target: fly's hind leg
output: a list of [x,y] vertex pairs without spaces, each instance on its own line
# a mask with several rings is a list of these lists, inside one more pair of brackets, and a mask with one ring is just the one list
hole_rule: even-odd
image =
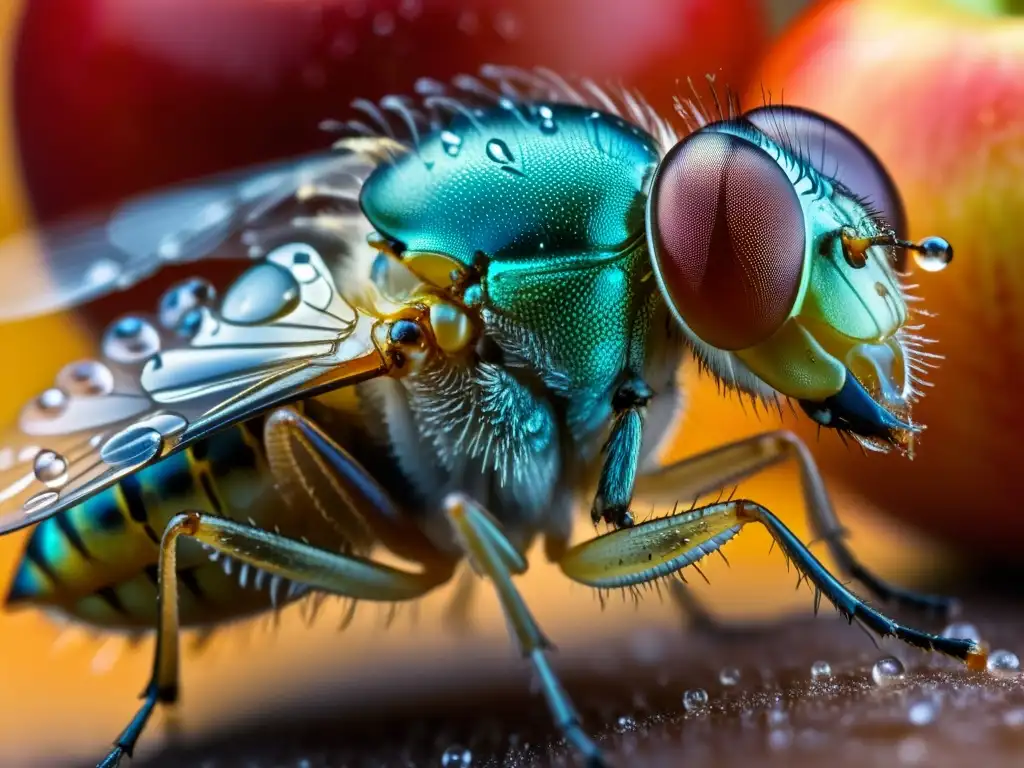
[[395,602],[417,598],[448,580],[452,572],[451,567],[417,573],[400,570],[359,557],[334,553],[251,526],[200,512],[190,511],[175,516],[168,524],[161,542],[159,568],[159,606],[156,649],[152,677],[143,694],[144,702],[135,716],[117,740],[113,749],[100,764],[100,768],[114,768],[125,754],[130,755],[157,703],[172,703],[177,699],[179,655],[178,583],[176,571],[176,545],[179,538],[185,536],[195,539],[241,562],[316,590],[360,600]]
[[746,524],[756,522],[764,526],[781,549],[815,590],[815,609],[823,594],[851,624],[855,620],[881,637],[893,636],[915,647],[943,653],[964,661],[972,668],[984,667],[985,654],[977,644],[969,640],[948,638],[914,629],[894,621],[873,608],[851,592],[831,574],[799,539],[769,510],[754,502],[739,500],[719,503],[648,521],[630,528],[614,531],[573,547],[559,562],[564,573],[573,580],[598,589],[627,588],[670,576],[720,548]]
[[540,629],[512,580],[512,575],[522,574],[527,568],[527,562],[502,533],[496,521],[475,502],[459,494],[452,494],[445,501],[446,512],[458,539],[473,567],[494,585],[511,632],[524,656],[530,660],[537,674],[541,689],[557,726],[573,749],[585,759],[588,768],[603,768],[607,764],[599,748],[583,730],[579,716],[550,666],[545,652],[552,646]]
[[845,542],[845,533],[834,511],[822,477],[807,446],[796,436],[786,431],[774,431],[735,442],[654,470],[636,479],[636,495],[660,498],[673,502],[679,499],[694,498],[723,489],[789,459],[794,459],[799,467],[801,484],[811,526],[817,538],[826,544],[839,570],[860,582],[881,601],[947,615],[953,613],[957,602],[952,598],[916,593],[885,582],[863,566]]
[[[161,540],[158,567],[158,603],[157,636],[152,677],[142,695],[143,704],[98,768],[115,768],[125,754],[130,756],[157,703],[173,704],[178,697],[179,631],[176,544],[181,536],[193,538],[241,563],[319,591],[359,600],[394,602],[416,599],[449,580],[454,571],[455,561],[432,548],[415,525],[404,520],[386,492],[349,454],[295,409],[280,409],[269,416],[265,430],[269,461],[287,499],[296,502],[295,489],[304,488],[307,495],[306,515],[313,509],[331,515],[342,543],[348,550],[372,540],[384,544],[396,554],[423,565],[420,572],[405,571],[374,562],[358,555],[322,549],[260,528],[200,512],[188,511],[171,518]],[[293,504],[294,513],[303,508]]]

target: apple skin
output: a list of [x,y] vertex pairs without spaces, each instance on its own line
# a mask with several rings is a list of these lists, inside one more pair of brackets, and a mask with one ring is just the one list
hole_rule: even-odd
[[14,102],[24,175],[37,216],[46,221],[185,179],[322,148],[330,141],[317,127],[322,119],[349,117],[348,104],[357,97],[375,99],[388,93],[409,93],[417,77],[447,78],[459,73],[475,73],[484,62],[551,67],[561,72],[623,82],[641,89],[659,111],[670,112],[677,79],[718,71],[720,80],[741,87],[768,42],[767,20],[759,0],[605,0],[597,13],[591,0],[264,0],[33,0],[26,2],[15,49]]
[[[939,369],[925,377],[935,385],[914,409],[915,420],[927,426],[913,462],[890,456],[862,456],[824,438],[818,453],[825,467],[844,475],[879,505],[971,556],[1018,564],[1024,536],[1024,515],[1019,513],[1020,475],[1024,460],[1024,409],[1020,393],[1024,378],[1024,176],[1024,17],[986,16],[934,0],[841,0],[812,6],[776,43],[750,87],[750,102],[760,101],[762,87],[785,95],[785,103],[816,109],[852,129],[877,153],[893,177],[906,203],[912,239],[937,233],[951,242],[956,257],[942,273],[913,272],[910,281],[934,318],[924,318],[921,334],[939,341],[928,349],[946,355]],[[800,427],[813,440],[815,430]]]

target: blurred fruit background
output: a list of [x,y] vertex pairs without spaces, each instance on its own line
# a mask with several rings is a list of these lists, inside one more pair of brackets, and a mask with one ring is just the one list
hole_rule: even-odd
[[[324,118],[343,117],[352,98],[407,92],[417,77],[447,78],[489,62],[536,66],[637,86],[659,111],[670,115],[678,80],[710,73],[757,105],[764,86],[791,104],[815,108],[850,126],[880,155],[906,198],[912,237],[941,233],[956,247],[955,263],[942,274],[922,274],[918,292],[937,315],[926,328],[947,358],[918,414],[928,427],[916,460],[861,455],[794,418],[750,413],[692,375],[693,401],[671,455],[684,455],[783,424],[807,436],[827,470],[839,510],[859,553],[880,573],[906,584],[942,588],[983,565],[1018,566],[1024,520],[1016,511],[1015,471],[1023,456],[1017,391],[1024,365],[1020,212],[1024,209],[1024,18],[1013,15],[1011,0],[601,0],[11,0],[0,7],[0,235],[51,223],[71,214],[106,209],[126,197],[198,176],[321,148],[328,139],[317,127]],[[123,637],[67,640],[46,616],[25,612],[0,616],[0,764],[53,764],[57,756],[91,755],[102,749],[129,716],[150,664],[150,642],[122,656]],[[187,731],[199,732],[313,693],[324,678],[343,679],[357,667],[365,680],[408,652],[410,621],[384,632],[372,607],[341,637],[330,619],[309,630],[291,609],[274,634],[243,627],[224,632],[202,653],[185,655],[181,719]],[[0,327],[0,418],[11,421],[24,400],[46,385],[61,363],[88,350],[93,327],[127,307],[150,306],[167,276],[74,313]],[[750,530],[728,549],[732,571],[715,561],[705,569],[714,586],[693,589],[721,615],[767,618],[810,607],[809,593],[792,591],[792,578],[762,532]],[[522,586],[542,625],[563,647],[644,624],[671,625],[678,618],[658,600],[602,610],[586,591],[569,588],[539,557]],[[452,651],[502,658],[509,653],[496,603],[485,588],[476,596],[472,639],[445,632],[442,618],[451,590],[425,600],[416,634],[418,654],[452,659]],[[797,473],[785,467],[742,485],[740,492],[774,509],[807,539]],[[0,540],[0,590],[20,553],[22,534]],[[161,739],[149,734],[143,748],[152,749]]]

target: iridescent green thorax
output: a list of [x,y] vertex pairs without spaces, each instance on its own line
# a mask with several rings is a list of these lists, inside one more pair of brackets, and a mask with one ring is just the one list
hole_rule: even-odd
[[415,149],[378,168],[365,183],[360,203],[374,228],[409,251],[441,252],[483,271],[484,308],[500,327],[495,333],[520,336],[518,343],[540,348],[522,350],[539,365],[546,356],[574,392],[586,390],[595,397],[609,390],[626,364],[638,308],[645,305],[655,283],[640,285],[649,271],[644,226],[647,184],[661,154],[657,142],[639,127],[619,117],[580,106],[556,104],[520,110],[492,108],[470,116],[458,115],[447,128],[424,136]]

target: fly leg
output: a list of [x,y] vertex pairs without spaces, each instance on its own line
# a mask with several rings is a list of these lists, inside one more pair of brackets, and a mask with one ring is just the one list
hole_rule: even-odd
[[611,532],[575,546],[558,562],[563,572],[574,581],[599,589],[628,588],[670,576],[720,548],[746,524],[755,522],[764,526],[804,579],[814,586],[816,611],[822,595],[851,623],[855,620],[881,637],[892,636],[921,649],[940,652],[964,661],[973,669],[983,668],[985,661],[985,652],[974,641],[942,637],[900,624],[877,611],[851,592],[826,569],[800,540],[769,510],[751,501],[737,500],[718,503],[652,520],[632,527]]
[[419,573],[400,570],[356,556],[337,554],[248,525],[196,511],[186,511],[171,519],[163,535],[160,547],[157,639],[152,677],[143,694],[144,701],[136,715],[118,738],[112,751],[99,764],[99,768],[114,768],[125,754],[130,755],[157,703],[172,703],[177,699],[179,656],[178,585],[175,565],[177,540],[183,536],[193,538],[241,562],[316,590],[354,599],[390,602],[405,601],[420,597],[450,579],[453,568],[425,569]]
[[552,646],[540,629],[510,577],[526,572],[527,563],[521,554],[514,548],[488,513],[473,501],[459,494],[452,494],[445,501],[446,512],[460,543],[474,568],[493,583],[509,626],[524,656],[530,660],[538,676],[541,688],[556,725],[569,743],[586,761],[588,768],[602,768],[608,764],[598,747],[584,731],[578,714],[550,666],[545,652]]
[[[387,493],[353,458],[310,421],[292,408],[282,408],[269,415],[265,428],[268,459],[283,494],[295,512],[328,514],[339,535],[339,548],[358,549],[372,538],[402,557],[423,564],[421,572],[399,570],[356,555],[330,551],[251,526],[200,512],[188,511],[171,518],[164,532],[159,551],[157,639],[151,680],[141,696],[145,701],[98,768],[115,768],[125,754],[130,755],[157,704],[177,701],[179,656],[178,582],[176,566],[176,543],[181,536],[193,538],[238,561],[312,589],[358,600],[393,602],[415,599],[448,581],[456,568],[453,560],[431,548],[419,528],[403,520]],[[305,494],[305,507],[301,506],[300,491]]]
[[603,449],[604,459],[598,483],[598,488],[591,511],[591,517],[595,525],[601,519],[618,527],[627,527],[633,524],[630,508],[642,445],[643,419],[646,406],[653,394],[649,386],[637,376],[630,376],[619,385],[613,397],[613,407],[615,416],[610,435]]
[[844,540],[845,532],[841,526],[830,501],[823,479],[808,448],[798,437],[787,431],[774,431],[738,441],[657,469],[637,479],[636,494],[673,501],[693,498],[725,488],[789,459],[795,459],[799,469],[803,494],[811,525],[817,539],[825,542],[840,571],[862,583],[868,591],[882,601],[947,615],[953,612],[957,602],[952,598],[916,593],[887,583],[865,568],[852,552]]

